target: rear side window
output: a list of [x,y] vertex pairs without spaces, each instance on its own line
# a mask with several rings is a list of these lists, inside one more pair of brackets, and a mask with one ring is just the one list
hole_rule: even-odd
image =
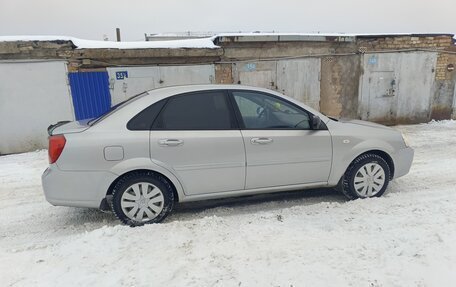
[[223,91],[207,91],[175,96],[169,99],[167,103],[154,123],[153,129],[164,130],[222,130],[235,128],[235,123],[226,95]]
[[128,122],[127,127],[130,130],[150,130],[154,121],[167,101],[167,99],[165,99],[153,104],[139,113]]

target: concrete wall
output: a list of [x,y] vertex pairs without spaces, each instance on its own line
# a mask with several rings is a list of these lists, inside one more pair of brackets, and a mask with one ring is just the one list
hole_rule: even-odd
[[320,108],[323,113],[338,118],[358,118],[358,92],[361,69],[360,63],[361,57],[360,55],[350,55],[352,56],[336,57],[324,57],[321,62],[321,93]]
[[74,120],[74,117],[67,79],[66,61],[38,62],[19,62],[0,62],[0,154],[6,154],[33,150],[47,147],[47,126],[60,120]]

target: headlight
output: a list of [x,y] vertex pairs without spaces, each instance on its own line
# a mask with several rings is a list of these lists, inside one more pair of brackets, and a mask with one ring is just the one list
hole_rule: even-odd
[[406,136],[402,133],[402,137],[405,145],[407,147],[409,147],[409,142]]

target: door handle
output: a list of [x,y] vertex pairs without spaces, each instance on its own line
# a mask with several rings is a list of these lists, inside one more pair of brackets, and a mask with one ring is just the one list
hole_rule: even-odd
[[269,144],[273,142],[273,139],[269,138],[266,138],[262,137],[260,138],[252,138],[251,141],[252,144]]
[[183,144],[184,142],[183,140],[175,139],[162,139],[158,141],[158,142],[160,146],[179,146]]

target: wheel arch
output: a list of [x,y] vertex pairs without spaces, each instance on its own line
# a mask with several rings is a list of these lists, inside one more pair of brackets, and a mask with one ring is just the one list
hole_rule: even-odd
[[367,154],[374,154],[379,156],[384,159],[387,163],[390,170],[390,179],[393,179],[394,175],[395,168],[394,166],[394,162],[391,156],[386,152],[382,150],[377,149],[373,149],[360,154],[356,157],[353,160],[350,164],[350,166],[357,157]]
[[112,195],[113,189],[114,187],[120,179],[129,174],[137,172],[151,172],[164,178],[169,182],[172,188],[174,196],[174,201],[178,203],[180,196],[175,184],[171,179],[164,174],[154,170],[150,169],[134,169],[126,172],[120,175],[110,184],[106,193],[105,197]]
[[390,170],[390,181],[394,176],[394,162],[392,158],[386,151],[379,149],[372,149],[359,153],[355,156],[353,158],[345,168],[342,174],[339,179],[339,184],[340,182],[344,176],[348,168],[353,164],[355,160],[361,156],[368,154],[374,154],[379,156],[386,161]]
[[329,186],[338,186],[347,170],[350,166],[359,156],[370,153],[375,154],[383,158],[387,163],[390,169],[390,179],[394,178],[395,168],[394,161],[391,155],[394,150],[391,146],[383,146],[379,144],[372,144],[370,145],[363,143],[351,149],[352,150],[344,155],[340,155],[333,160],[333,167],[328,182]]

